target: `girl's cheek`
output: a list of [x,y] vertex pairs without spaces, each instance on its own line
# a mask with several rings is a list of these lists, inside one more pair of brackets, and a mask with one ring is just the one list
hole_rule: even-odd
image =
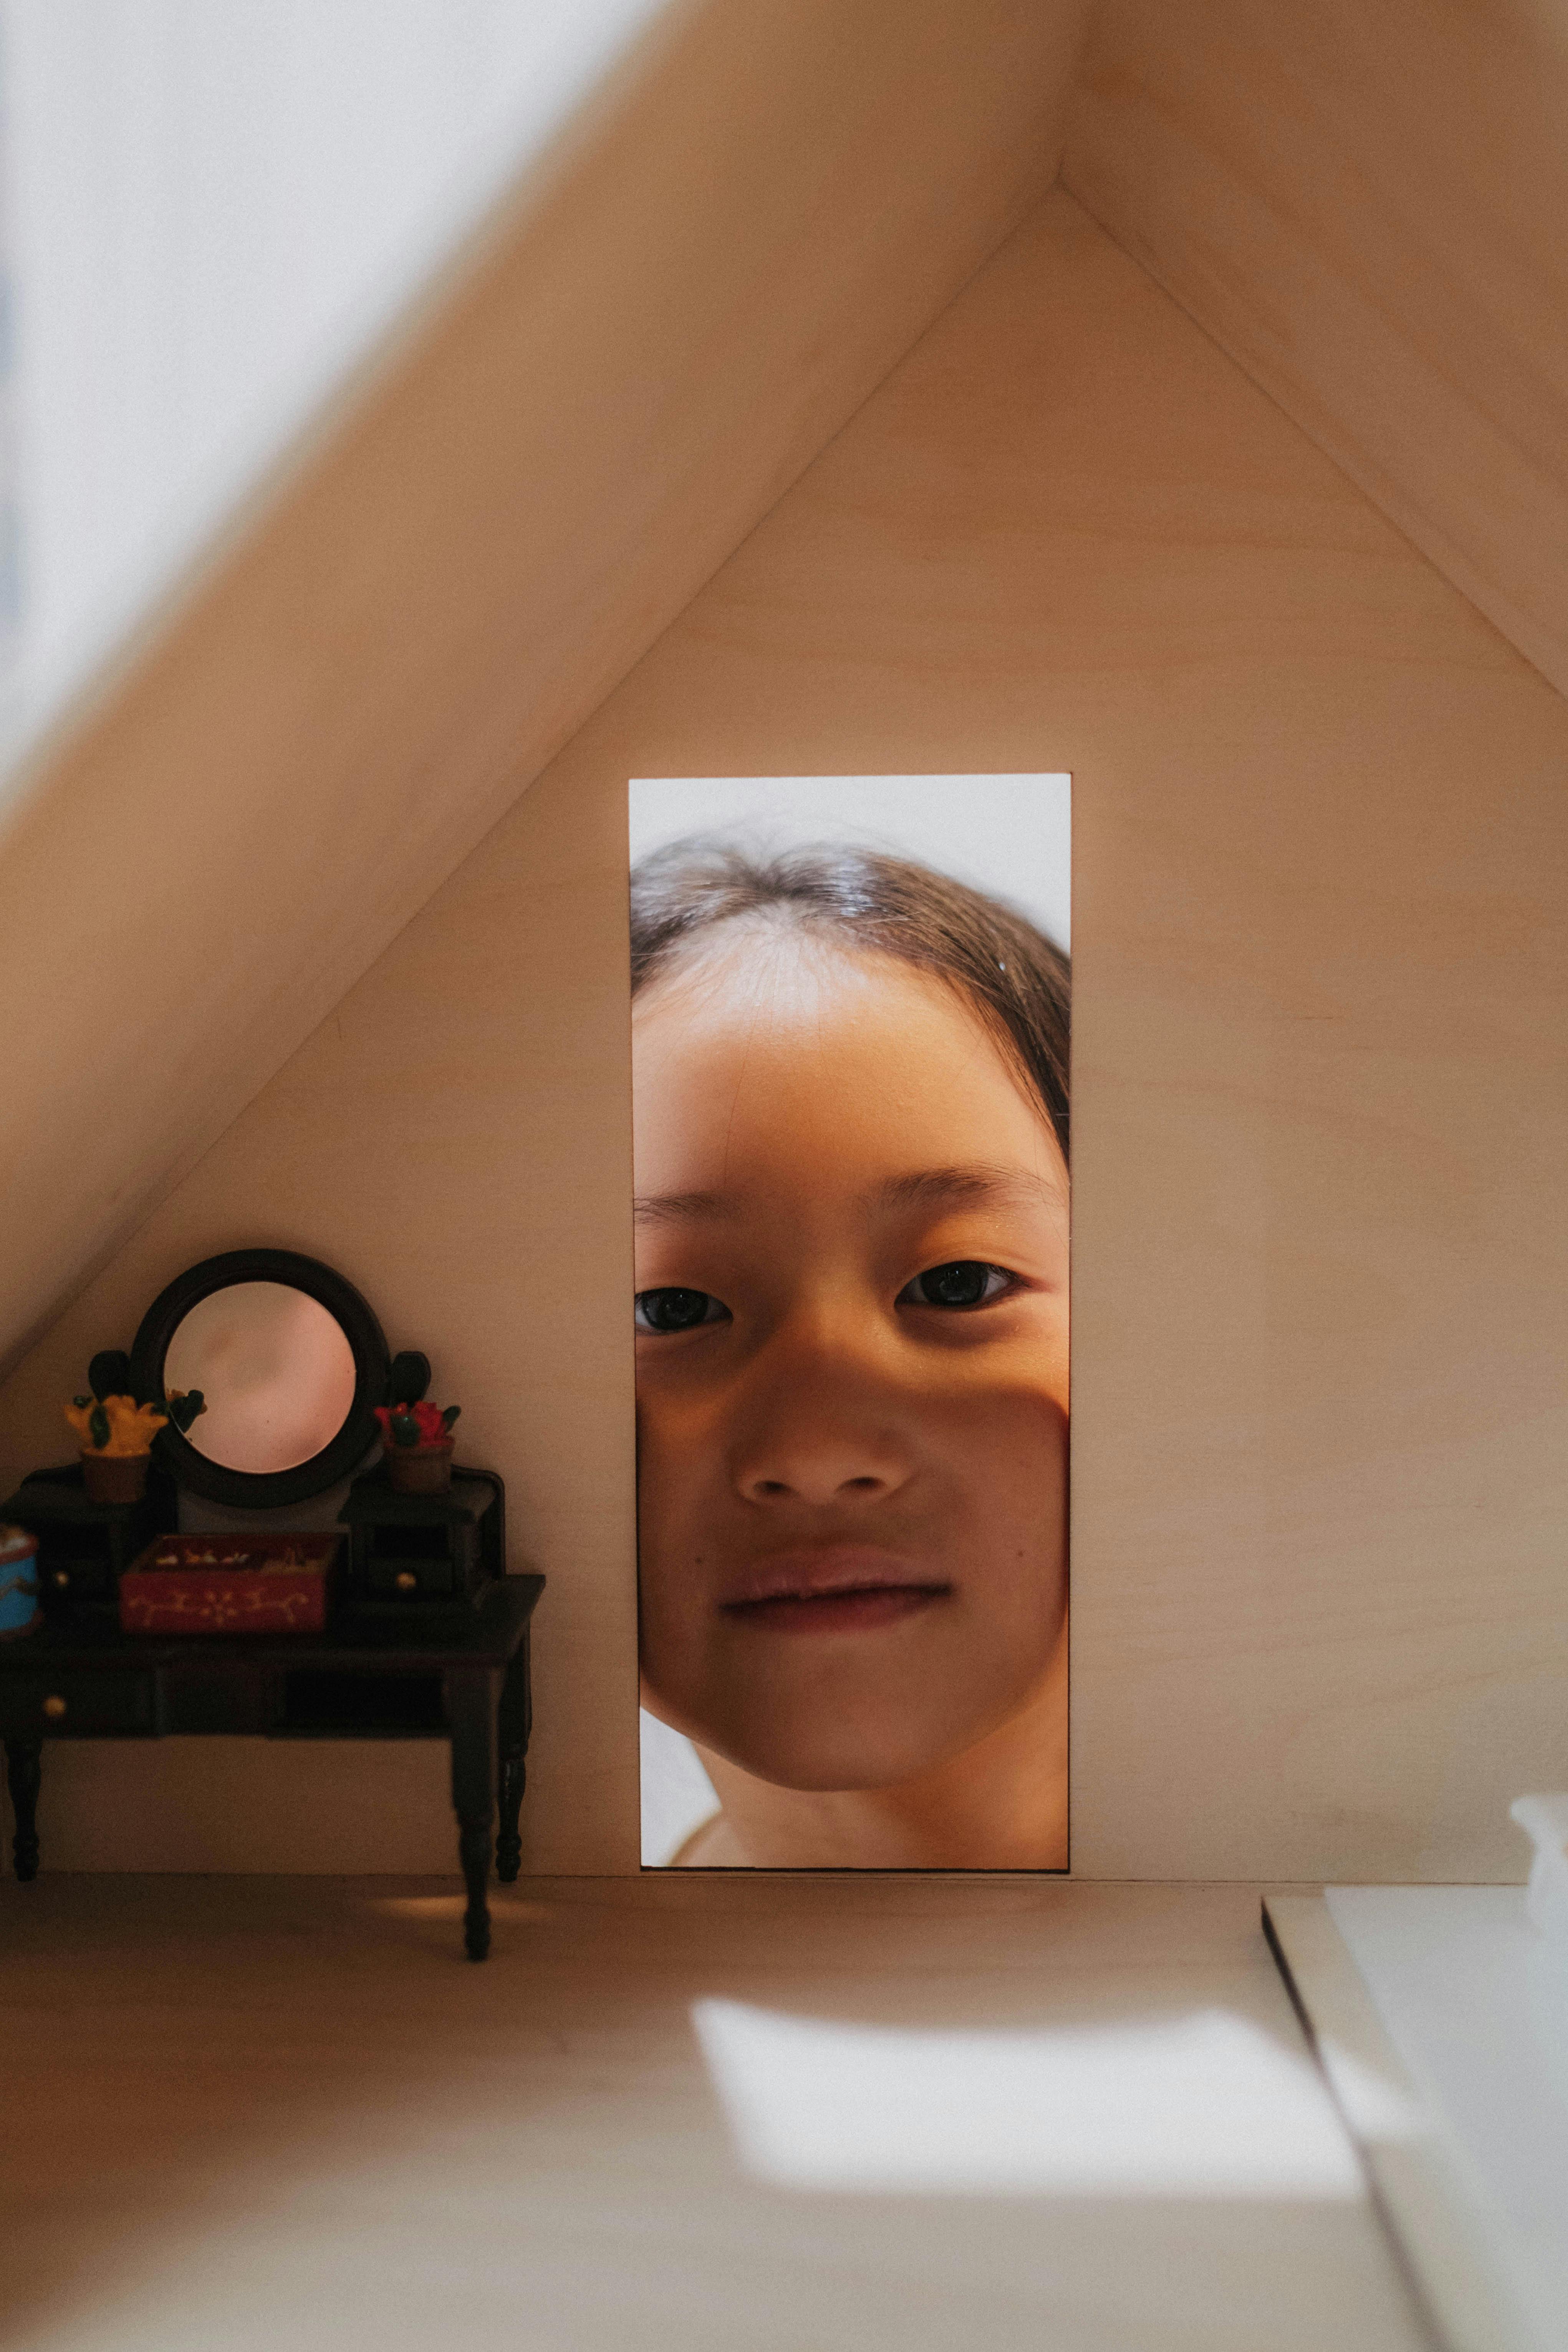
[[651,1385],[639,1393],[637,1415],[639,1440],[639,1487],[645,1508],[679,1508],[683,1497],[709,1485],[723,1466],[723,1430],[696,1399]]

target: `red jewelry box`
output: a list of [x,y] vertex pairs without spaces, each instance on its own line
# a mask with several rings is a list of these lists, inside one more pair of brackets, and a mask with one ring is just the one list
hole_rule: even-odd
[[162,1537],[139,1554],[119,1580],[119,1611],[121,1628],[130,1633],[213,1634],[318,1633],[325,1628],[330,1577],[343,1539],[339,1534],[246,1534],[227,1537],[182,1534]]

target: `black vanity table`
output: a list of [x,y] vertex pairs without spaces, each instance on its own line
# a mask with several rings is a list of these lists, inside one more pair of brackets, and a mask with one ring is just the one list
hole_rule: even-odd
[[530,1727],[529,1621],[545,1580],[527,1574],[496,1580],[478,1601],[432,1612],[417,1624],[358,1619],[345,1611],[326,1633],[269,1637],[157,1637],[49,1623],[29,1639],[0,1647],[0,1723],[16,1829],[13,1843],[16,1878],[32,1880],[40,1858],[35,1818],[47,1739],[227,1733],[286,1738],[440,1738],[450,1741],[453,1801],[468,1898],[464,1940],[470,1959],[485,1958],[490,1939],[486,1891],[499,1797],[498,1876],[510,1883],[521,1864],[519,1828]]
[[[118,1580],[137,1541],[173,1531],[182,1487],[255,1515],[310,1499],[363,1461],[375,1436],[374,1406],[389,1394],[422,1393],[429,1364],[413,1353],[392,1360],[365,1301],[329,1268],[288,1252],[233,1252],[191,1269],[153,1303],[130,1357],[114,1360],[139,1395],[162,1400],[169,1345],[192,1308],[219,1295],[219,1313],[238,1314],[260,1292],[285,1290],[323,1307],[352,1348],[355,1401],[340,1426],[341,1397],[314,1454],[277,1471],[238,1469],[205,1455],[171,1427],[159,1438],[146,1499],[132,1507],[89,1503],[77,1467],[37,1474],[0,1507],[0,1515],[37,1535],[45,1622],[38,1631],[0,1644],[0,1730],[16,1824],[13,1848],[16,1878],[32,1880],[39,1864],[37,1817],[44,1746],[49,1739],[231,1734],[285,1738],[446,1738],[466,1892],[465,1947],[471,1960],[487,1957],[490,1934],[487,1894],[493,1832],[497,1875],[510,1883],[521,1870],[520,1818],[531,1727],[530,1622],[545,1579],[504,1571],[504,1489],[493,1474],[454,1467],[447,1494],[417,1497],[393,1493],[384,1466],[356,1476],[335,1519],[345,1533],[344,1567],[323,1633],[235,1635],[127,1633],[119,1625]],[[235,1362],[233,1331],[214,1360]],[[277,1314],[278,1301],[262,1297],[258,1312]]]

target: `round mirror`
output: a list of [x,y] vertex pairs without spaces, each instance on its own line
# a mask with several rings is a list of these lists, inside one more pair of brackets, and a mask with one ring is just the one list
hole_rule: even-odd
[[358,1466],[374,1434],[374,1407],[384,1398],[388,1354],[377,1320],[363,1297],[331,1268],[293,1253],[256,1250],[225,1254],[191,1267],[163,1293],[144,1318],[132,1355],[137,1394],[165,1400],[173,1392],[201,1391],[205,1408],[184,1436],[171,1425],[158,1441],[165,1464],[182,1486],[216,1501],[244,1507],[268,1507],[304,1501]]
[[163,1364],[164,1393],[199,1390],[206,1407],[186,1433],[193,1447],[205,1458],[236,1471],[268,1474],[295,1468],[323,1451],[337,1434],[352,1411],[357,1377],[353,1350],[342,1327],[324,1306],[306,1293],[276,1282],[237,1283],[209,1294],[187,1312],[170,1339]]

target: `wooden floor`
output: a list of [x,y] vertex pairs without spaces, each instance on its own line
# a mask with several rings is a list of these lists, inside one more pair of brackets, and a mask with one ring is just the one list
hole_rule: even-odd
[[747,2352],[923,2352],[923,2347],[1161,2347],[1161,2352],[1403,2352],[1427,2340],[1363,2195],[876,2193],[778,2186],[746,2173],[693,2032],[691,2002],[713,1996],[792,2015],[938,2032],[1147,2026],[1217,2010],[1299,2054],[1301,2042],[1261,1939],[1255,1890],[1111,1887],[1025,1880],[689,1878],[538,1881],[499,1898],[493,1960],[465,1965],[450,1882],[59,1876],[0,1890],[0,2343],[37,2352],[195,2352],[437,2346]]

